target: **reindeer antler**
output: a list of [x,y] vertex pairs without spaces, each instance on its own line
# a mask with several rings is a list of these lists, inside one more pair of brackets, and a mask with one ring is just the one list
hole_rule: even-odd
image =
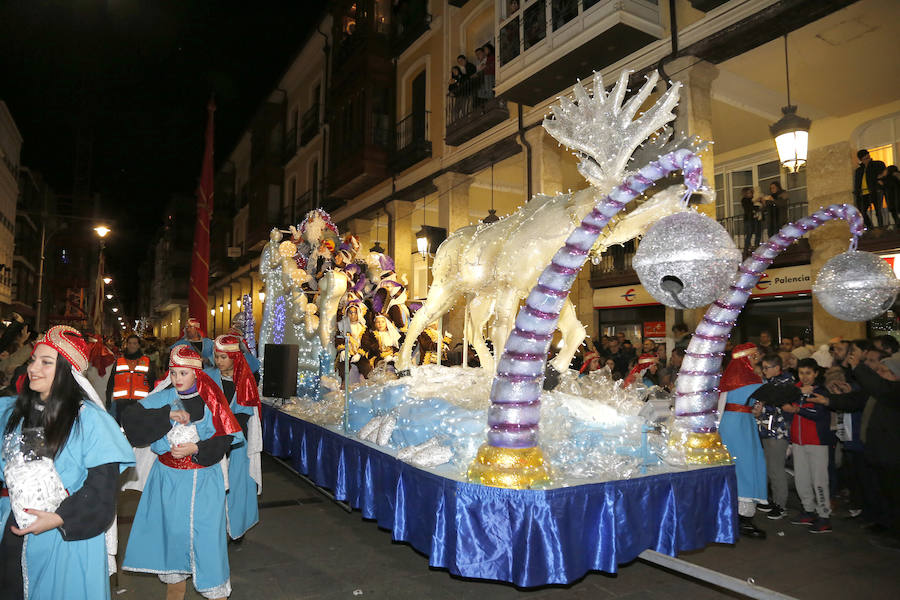
[[[560,97],[558,104],[551,107],[552,116],[545,119],[542,125],[550,135],[580,156],[579,171],[594,187],[610,187],[623,178],[630,158],[636,149],[676,116],[671,112],[678,102],[681,83],[674,83],[649,109],[636,119],[635,115],[657,84],[658,74],[654,72],[648,76],[639,91],[623,105],[630,72],[624,71],[608,94],[600,75],[595,73],[593,94],[589,95],[579,81],[573,88],[574,102],[566,97]],[[663,145],[668,139],[669,133],[663,132]]]

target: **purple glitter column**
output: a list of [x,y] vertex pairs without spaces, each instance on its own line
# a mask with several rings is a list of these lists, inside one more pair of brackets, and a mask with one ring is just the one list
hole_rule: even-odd
[[695,332],[688,346],[684,360],[676,381],[676,421],[686,430],[698,433],[708,433],[716,431],[716,411],[719,394],[718,385],[726,341],[753,288],[766,269],[781,252],[805,234],[830,220],[841,219],[849,222],[852,235],[851,248],[855,250],[857,239],[864,231],[863,219],[856,208],[846,205],[833,205],[785,226],[759,247],[739,268],[739,275],[734,283],[710,306]]
[[683,170],[688,195],[701,186],[702,168],[699,157],[688,150],[683,149],[665,155],[645,166],[602,199],[567,239],[564,246],[555,254],[550,265],[545,268],[518,315],[499,362],[491,391],[491,406],[488,417],[489,423],[488,442],[491,446],[509,448],[527,448],[536,446],[540,411],[540,398],[549,346],[559,318],[559,313],[580,269],[586,260],[590,249],[611,218],[656,181],[679,169]]

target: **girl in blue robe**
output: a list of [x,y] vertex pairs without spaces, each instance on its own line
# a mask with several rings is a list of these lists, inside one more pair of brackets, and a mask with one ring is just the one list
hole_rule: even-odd
[[[243,443],[243,435],[220,389],[202,370],[202,358],[192,348],[182,345],[174,350],[170,359],[170,378],[174,387],[158,386],[154,392],[126,411],[122,421],[126,434],[134,446],[148,446],[158,457],[148,475],[130,534],[123,564],[124,570],[157,574],[168,587],[167,598],[183,598],[187,577],[193,577],[194,588],[206,598],[225,598],[231,594],[230,573],[226,543],[225,472],[221,462],[229,446]],[[175,423],[195,426],[199,441],[171,446],[166,435]]]
[[226,497],[229,537],[239,542],[247,531],[259,521],[257,497],[262,488],[260,457],[261,447],[261,427],[259,417],[260,402],[256,382],[241,350],[240,338],[232,335],[224,335],[216,338],[214,359],[218,368],[208,373],[223,388],[226,398],[230,398],[230,407],[241,426],[247,443],[238,447],[233,447],[229,456],[229,490]]
[[[58,326],[50,329],[36,345],[18,396],[0,398],[0,424],[4,435],[18,435],[24,428],[43,427],[47,456],[53,458],[55,468],[69,496],[52,512],[29,509],[38,518],[24,530],[17,528],[5,486],[0,495],[0,522],[3,534],[0,543],[0,591],[4,598],[27,598],[31,600],[108,599],[110,594],[106,532],[114,524],[119,472],[134,463],[134,454],[114,419],[107,413],[86,378],[81,374],[88,366],[87,346],[77,331],[70,327]],[[0,480],[7,465],[0,453]]]

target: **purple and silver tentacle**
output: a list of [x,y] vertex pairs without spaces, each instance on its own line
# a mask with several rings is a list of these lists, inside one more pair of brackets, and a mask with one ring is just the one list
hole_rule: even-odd
[[684,429],[698,433],[714,432],[716,428],[716,410],[719,393],[717,388],[726,342],[741,311],[745,305],[760,277],[779,254],[805,234],[828,221],[838,219],[848,221],[852,236],[850,249],[855,249],[858,237],[864,232],[863,220],[858,210],[849,205],[833,205],[785,226],[775,235],[765,242],[741,265],[735,282],[710,306],[702,320],[698,325],[688,347],[676,381],[676,398],[675,403],[676,421]]
[[665,155],[645,166],[602,199],[567,239],[564,246],[555,254],[550,265],[545,268],[518,315],[499,362],[492,386],[488,441],[491,446],[511,448],[524,448],[536,446],[540,411],[540,399],[549,345],[558,322],[561,308],[577,275],[587,258],[589,251],[603,229],[615,215],[656,181],[679,169],[683,171],[689,195],[701,186],[702,168],[699,157],[688,150],[682,149]]

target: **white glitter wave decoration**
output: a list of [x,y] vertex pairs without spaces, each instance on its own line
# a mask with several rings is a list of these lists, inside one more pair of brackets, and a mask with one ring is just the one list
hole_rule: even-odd
[[[657,156],[681,150],[700,151],[705,145],[697,139],[681,137],[673,140],[667,123],[674,119],[673,108],[677,105],[681,84],[675,83],[641,115],[637,112],[656,87],[658,75],[654,72],[626,102],[630,72],[624,72],[608,93],[599,74],[595,74],[591,94],[579,83],[573,88],[573,98],[561,98],[543,124],[547,132],[574,152],[580,161],[577,168],[591,186],[578,192],[552,196],[536,195],[514,213],[494,223],[464,227],[452,233],[437,250],[432,271],[434,277],[425,303],[410,322],[408,333],[397,359],[398,371],[410,370],[414,342],[427,325],[446,313],[458,302],[468,303],[467,329],[471,335],[471,343],[484,369],[494,372],[495,358],[485,344],[482,332],[489,325],[494,348],[502,348],[511,332],[521,300],[525,298],[554,254],[602,197],[624,178],[633,156]],[[564,298],[558,325],[564,344],[551,364],[559,372],[566,370],[585,336],[584,328],[577,318],[573,304]],[[646,210],[627,224],[628,239],[641,234],[651,222],[667,214],[685,210],[678,193],[658,198],[667,210]],[[620,236],[610,236],[607,245],[628,241]],[[652,197],[647,203],[658,202]]]

